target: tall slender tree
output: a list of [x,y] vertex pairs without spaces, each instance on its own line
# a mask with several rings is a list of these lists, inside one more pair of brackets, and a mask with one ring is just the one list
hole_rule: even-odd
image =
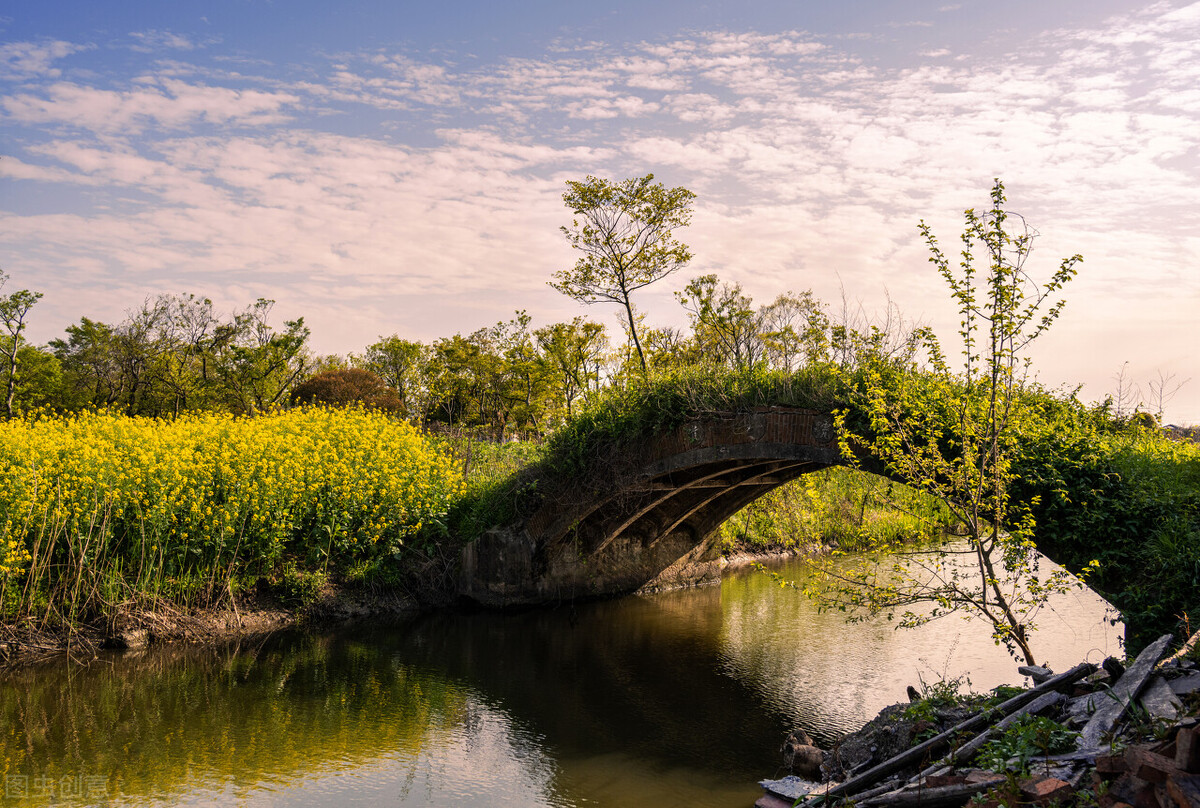
[[688,247],[674,238],[673,231],[689,224],[694,193],[684,187],[668,188],[655,182],[653,173],[616,182],[591,176],[582,181],[568,181],[563,203],[575,214],[571,227],[560,228],[573,248],[583,253],[573,268],[556,272],[550,286],[585,304],[603,302],[620,304],[624,309],[631,337],[644,374],[647,366],[631,299],[633,293],[665,277],[688,263],[692,256]]
[[[935,552],[897,562],[896,547],[879,546],[883,554],[854,565],[822,563],[810,593],[826,606],[892,614],[902,609],[901,625],[915,625],[958,610],[968,610],[992,623],[994,639],[1031,664],[1037,664],[1029,639],[1037,614],[1050,595],[1070,584],[1065,571],[1040,575],[1030,508],[1010,496],[1017,435],[1024,414],[1028,346],[1057,320],[1066,301],[1053,299],[1075,274],[1080,255],[1062,260],[1057,270],[1039,284],[1026,266],[1036,233],[1021,217],[1005,209],[1004,185],[997,179],[991,191],[991,208],[982,214],[967,209],[959,262],[953,265],[924,221],[920,226],[933,263],[947,284],[960,315],[961,365],[953,369],[931,329],[917,329],[930,365],[924,372],[900,366],[886,351],[864,366],[862,392],[858,407],[867,428],[855,428],[844,411],[839,418],[845,456],[852,458],[864,447],[900,478],[941,500],[960,521],[966,533],[964,545],[946,546]],[[980,257],[987,262],[986,270],[975,266]]]

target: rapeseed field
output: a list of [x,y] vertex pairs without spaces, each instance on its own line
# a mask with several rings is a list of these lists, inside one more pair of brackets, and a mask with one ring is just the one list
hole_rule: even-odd
[[243,419],[223,414],[191,414],[172,420],[127,417],[109,412],[86,412],[65,416],[35,416],[0,423],[0,605],[7,620],[49,615],[67,621],[93,618],[124,603],[162,596],[185,602],[211,598],[241,576],[272,575],[285,568],[331,572],[380,562],[403,563],[406,548],[437,535],[463,476],[456,464],[409,424],[368,409],[303,408]]

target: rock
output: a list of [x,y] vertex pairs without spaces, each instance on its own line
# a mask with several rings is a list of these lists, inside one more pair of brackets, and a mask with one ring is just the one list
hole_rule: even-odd
[[151,640],[150,632],[144,629],[128,629],[115,632],[102,643],[102,647],[117,650],[135,650],[142,649],[148,646]]
[[778,780],[765,780],[758,783],[770,795],[781,798],[794,801],[806,796],[815,788],[816,784],[795,776],[788,776]]
[[808,780],[819,781],[822,775],[821,767],[824,760],[824,752],[813,744],[811,737],[803,729],[793,731],[785,741],[782,750],[785,765],[789,766],[791,771]]
[[1168,683],[1162,676],[1155,676],[1150,681],[1141,695],[1139,700],[1151,717],[1174,721],[1182,713],[1182,703],[1177,697]]
[[845,736],[830,755],[828,775],[839,780],[852,771],[860,771],[880,761],[889,759],[912,746],[915,722],[903,719],[902,715],[907,705],[898,704],[887,707],[860,730]]
[[807,746],[816,746],[813,740],[804,729],[794,729],[785,741],[784,746],[785,752],[789,745],[794,746],[804,745]]
[[1074,789],[1065,781],[1051,777],[1034,777],[1021,782],[1019,787],[1023,798],[1038,805],[1047,805],[1053,802],[1062,803],[1074,795]]
[[1116,658],[1109,655],[1101,664],[1102,669],[1107,672],[1114,681],[1119,679],[1125,673],[1125,666]]
[[1179,806],[1193,806],[1200,805],[1200,776],[1174,776],[1166,782],[1166,791]]
[[1053,677],[1054,674],[1052,670],[1043,666],[1020,666],[1017,671],[1024,676],[1029,676],[1036,684],[1040,684],[1045,681]]
[[1102,690],[1087,694],[1070,699],[1066,704],[1067,720],[1069,725],[1078,727],[1084,725],[1096,711],[1103,702],[1111,698],[1107,690]]
[[1180,697],[1200,690],[1200,672],[1190,671],[1182,676],[1169,680],[1168,685],[1175,696]]
[[1133,776],[1145,781],[1155,783],[1160,783],[1166,781],[1167,777],[1178,770],[1173,758],[1166,757],[1145,747],[1138,746],[1130,749],[1125,753],[1126,762]]

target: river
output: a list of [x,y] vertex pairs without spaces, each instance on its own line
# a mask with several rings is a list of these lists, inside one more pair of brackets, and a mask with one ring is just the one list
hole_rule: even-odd
[[[749,807],[761,792],[755,781],[780,775],[778,747],[789,729],[800,725],[824,742],[857,727],[889,703],[905,700],[905,686],[968,672],[975,691],[1022,681],[1011,658],[992,643],[987,626],[951,617],[918,629],[897,631],[884,620],[848,625],[840,614],[819,614],[800,594],[778,588],[761,572],[728,574],[722,586],[514,613],[437,613],[406,621],[380,621],[324,633],[289,632],[226,649],[166,649],[105,657],[85,669],[62,662],[9,673],[0,682],[0,747],[5,805],[486,806]],[[1086,589],[1057,599],[1034,638],[1034,649],[1056,670],[1119,652],[1120,626],[1111,624],[1105,602]],[[801,575],[794,563],[783,574]]]

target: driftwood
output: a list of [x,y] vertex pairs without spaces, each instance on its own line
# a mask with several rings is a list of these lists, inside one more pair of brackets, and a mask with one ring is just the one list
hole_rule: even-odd
[[1003,731],[1025,715],[1032,714],[1036,715],[1057,705],[1067,698],[1061,693],[1054,690],[1043,694],[1019,709],[1014,711],[998,722],[953,751],[953,753],[931,765],[909,781],[917,782],[920,778],[936,774],[949,765],[968,759],[976,753],[999,732]]
[[1097,666],[1089,663],[1083,663],[1062,674],[1056,676],[1002,703],[992,710],[984,711],[864,772],[830,788],[821,795],[807,800],[801,804],[801,808],[812,808],[836,798],[856,794],[890,775],[927,758],[931,754],[948,745],[955,737],[964,732],[972,732],[994,720],[999,716],[1004,717],[1020,709],[1044,694],[1073,683],[1097,670]]
[[1180,659],[1187,655],[1200,639],[1200,630],[1197,630],[1174,654],[1162,660],[1159,664],[1160,667],[1165,664],[1175,660]]
[[1108,698],[1101,701],[1095,712],[1081,731],[1077,744],[1080,750],[1100,749],[1102,736],[1111,732],[1116,724],[1124,714],[1130,703],[1134,701],[1145,685],[1172,637],[1168,634],[1161,637],[1141,652],[1135,661],[1108,692]]
[[957,784],[930,788],[895,791],[870,798],[856,800],[856,805],[865,808],[901,808],[905,806],[921,806],[921,808],[956,808],[972,797],[992,787],[1005,782],[1004,776],[979,782]]

